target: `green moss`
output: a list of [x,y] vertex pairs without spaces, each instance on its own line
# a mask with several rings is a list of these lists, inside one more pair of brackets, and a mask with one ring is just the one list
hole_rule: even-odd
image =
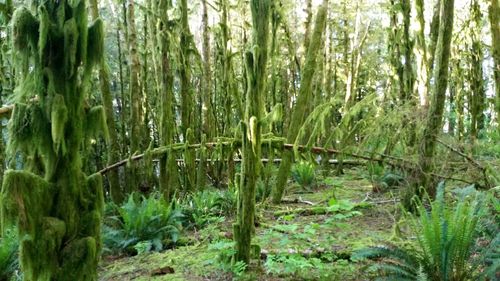
[[53,201],[51,195],[52,189],[50,184],[40,177],[24,171],[9,170],[5,172],[2,188],[2,216],[9,220],[17,216],[20,232],[24,231],[32,235],[36,234],[37,227],[41,222],[42,217],[50,210]]
[[69,74],[70,78],[74,73],[75,65],[76,61],[76,57],[78,49],[79,31],[78,31],[76,22],[74,18],[66,21],[64,28],[64,49],[66,53],[65,56],[65,60],[64,64],[65,68],[65,72]]
[[104,32],[103,21],[100,19],[96,19],[89,28],[88,35],[89,33],[88,40],[87,52],[88,56],[88,62],[89,66],[94,65],[101,62],[103,57],[104,49]]
[[25,7],[21,7],[14,12],[12,19],[12,32],[14,45],[17,51],[18,51],[25,55],[29,54],[30,48],[36,48],[38,39],[38,21],[29,10]]
[[38,12],[40,20],[39,30],[38,49],[39,54],[40,58],[38,59],[42,60],[44,55],[45,55],[45,50],[49,34],[50,28],[50,20],[48,12],[45,6],[43,5],[39,7]]
[[63,140],[64,140],[64,132],[65,126],[68,120],[68,115],[67,108],[65,104],[64,97],[61,95],[55,95],[52,102],[51,121],[52,119],[51,126],[51,131],[53,146],[54,151],[58,152],[61,147],[64,155],[65,152],[65,148]]
[[[1,195],[2,207],[2,220],[16,220],[19,226],[20,248],[20,261],[25,280],[97,280],[96,269],[101,249],[100,232],[104,201],[101,175],[93,175],[87,178],[82,171],[81,151],[86,138],[95,137],[101,131],[107,136],[104,111],[98,107],[85,111],[86,86],[93,66],[87,62],[88,34],[87,18],[85,1],[62,1],[33,1],[32,7],[38,11],[36,16],[23,6],[16,11],[13,26],[14,46],[19,55],[16,62],[23,66],[19,74],[20,84],[16,87],[14,100],[18,101],[9,124],[10,136],[8,151],[11,160],[19,161],[18,155],[22,155],[23,171],[7,171],[4,178]],[[92,33],[91,40],[95,46],[102,45],[102,34]],[[26,104],[19,101],[33,100]]]
[[106,117],[104,108],[101,106],[96,106],[91,108],[87,114],[87,119],[85,123],[86,129],[86,136],[89,138],[96,138],[100,135],[102,135],[106,141],[109,141],[109,134],[106,123]]

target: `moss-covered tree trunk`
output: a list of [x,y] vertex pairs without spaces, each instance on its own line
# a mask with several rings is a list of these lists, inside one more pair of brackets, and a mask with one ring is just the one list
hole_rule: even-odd
[[[12,16],[13,9],[12,0],[8,0],[0,4],[0,13],[2,20],[0,23],[0,32],[7,34],[0,39],[0,104],[4,104],[4,102],[13,89],[12,84],[14,80],[12,76],[13,71],[9,66],[10,59],[9,53],[11,41],[8,30],[9,26],[9,22]],[[2,179],[6,165],[6,147],[4,137],[3,138],[5,125],[0,123],[0,182]]]
[[[434,76],[434,69],[436,62],[436,55],[437,43],[439,35],[440,27],[442,23],[441,20],[441,0],[436,0],[433,10],[433,16],[430,25],[429,43],[427,48],[428,54],[428,62],[427,68],[428,66],[427,73],[428,73],[427,80],[427,88],[429,92],[431,88],[431,80]],[[428,98],[431,99],[431,97]]]
[[[135,0],[129,0],[127,7],[127,23],[128,37],[129,73],[130,77],[129,84],[129,92],[130,110],[129,133],[128,137],[130,141],[130,154],[134,154],[143,150],[143,141],[145,135],[142,105],[142,92],[140,82],[140,73],[141,69],[138,52],[138,47],[135,17]],[[130,172],[128,178],[128,192],[136,191],[139,186],[139,182],[140,172],[138,167],[133,162],[130,168]]]
[[500,123],[500,22],[500,2],[497,0],[490,0],[489,11],[489,18],[491,31],[492,41],[491,49],[494,62],[494,75],[495,83],[496,105],[497,123]]
[[414,32],[415,34],[415,46],[414,50],[416,62],[416,85],[415,89],[418,96],[421,107],[428,107],[428,87],[427,83],[429,74],[428,73],[428,55],[426,42],[425,37],[425,24],[424,9],[425,7],[424,0],[417,0],[414,2],[415,6],[416,18],[418,23]]
[[[156,37],[157,41],[155,41],[159,48],[160,64],[159,72],[160,78],[160,107],[161,111],[160,116],[160,143],[163,145],[169,145],[174,142],[175,134],[175,120],[174,113],[175,99],[173,89],[173,84],[174,78],[171,65],[170,49],[171,41],[168,28],[169,24],[168,10],[170,7],[170,1],[164,0],[158,0],[156,7],[160,16],[156,25],[157,31]],[[178,168],[175,157],[171,151],[160,158],[160,168],[159,166],[160,175],[159,182],[161,191],[165,199],[169,200],[170,196],[178,187]]]
[[[10,131],[9,150],[13,158],[20,154],[27,156],[22,158],[23,170],[8,170],[4,177],[1,196],[2,218],[15,219],[18,225],[20,241],[20,262],[25,281],[97,280],[97,269],[101,248],[101,221],[104,205],[101,176],[97,174],[87,177],[82,171],[81,150],[85,141],[101,129],[106,129],[105,113],[102,107],[88,108],[85,102],[87,87],[93,66],[102,62],[103,38],[102,20],[96,20],[88,27],[86,1],[61,1],[33,1],[31,8],[21,7],[16,10],[12,20],[14,47],[18,64],[29,63],[29,72],[24,73],[17,88],[16,104],[9,126]],[[38,101],[31,101],[37,95]]]
[[[120,150],[117,133],[117,129],[114,115],[113,98],[110,86],[110,76],[108,66],[105,59],[100,62],[99,69],[100,88],[101,92],[103,105],[106,113],[106,119],[108,128],[109,136],[108,164],[112,164],[118,162],[120,159]],[[118,170],[115,169],[109,172],[107,176],[109,184],[111,199],[116,203],[123,202],[124,194],[119,181]],[[90,0],[89,4],[92,18],[93,20],[97,20],[99,16],[98,4],[97,0]]]
[[263,109],[263,104],[267,74],[266,68],[268,59],[268,46],[269,28],[272,0],[252,0],[250,3],[252,13],[253,33],[253,45],[251,50],[246,53],[246,63],[248,88],[246,94],[246,103],[244,120],[242,127],[242,153],[243,160],[241,170],[241,180],[238,195],[237,221],[234,225],[234,234],[237,252],[235,258],[236,261],[242,261],[249,265],[251,249],[251,240],[254,230],[255,202],[255,192],[257,180],[260,174],[261,162],[261,124]]
[[[191,83],[191,60],[192,48],[194,48],[194,44],[192,44],[192,36],[189,29],[188,20],[188,7],[187,0],[180,0],[179,2],[181,15],[180,26],[181,30],[180,39],[180,61],[181,65],[179,69],[180,83],[181,111],[181,127],[183,139],[187,143],[194,143],[195,141],[193,129],[195,129],[194,116],[194,110],[195,102],[194,95]],[[193,191],[196,186],[196,174],[195,151],[187,149],[184,153],[184,162],[185,166],[184,175],[184,190]]]
[[[314,28],[307,54],[302,74],[299,93],[297,99],[294,110],[291,117],[291,121],[288,128],[287,137],[287,142],[295,143],[295,139],[297,138],[299,131],[306,117],[306,111],[308,102],[312,97],[313,80],[316,69],[316,64],[318,52],[322,45],[322,39],[326,24],[327,0],[319,7],[317,14]],[[282,159],[277,176],[276,183],[272,192],[272,199],[273,203],[278,204],[280,203],[286,186],[293,159],[293,151],[284,151],[282,154]]]
[[203,76],[202,80],[203,86],[202,101],[203,127],[203,131],[209,141],[215,136],[215,122],[214,113],[212,107],[212,77],[210,38],[210,33],[208,19],[208,9],[207,0],[202,0],[203,14],[202,13],[203,36],[202,50],[203,56]]
[[433,159],[438,136],[442,130],[444,105],[446,98],[446,93],[448,82],[448,69],[450,53],[450,48],[453,28],[454,6],[454,0],[441,0],[440,11],[440,17],[442,21],[440,25],[438,40],[436,46],[436,61],[434,77],[435,81],[433,91],[433,98],[422,137],[421,142],[421,149],[419,157],[419,161],[421,172],[420,178],[417,185],[425,188],[429,195],[434,196],[436,187],[432,180],[431,174],[433,167]]
[[471,45],[471,51],[470,72],[468,76],[469,83],[471,90],[471,95],[469,109],[471,117],[470,128],[470,137],[474,140],[478,138],[480,132],[484,127],[485,123],[484,112],[486,105],[486,94],[483,77],[483,69],[482,65],[483,59],[482,43],[481,40],[482,18],[478,1],[475,0],[471,2],[471,23],[470,27]]

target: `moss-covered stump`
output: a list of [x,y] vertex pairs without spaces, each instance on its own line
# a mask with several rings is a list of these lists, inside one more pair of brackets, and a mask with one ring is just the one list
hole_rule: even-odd
[[102,21],[98,19],[88,26],[85,0],[59,1],[32,1],[31,5],[17,9],[13,16],[12,23],[13,42],[17,60],[17,70],[21,75],[13,98],[16,104],[9,126],[10,134],[8,149],[10,161],[15,161],[20,170],[8,170],[2,184],[1,199],[2,221],[9,220],[18,223],[20,242],[20,261],[25,280],[72,280],[97,280],[96,271],[101,249],[101,221],[104,205],[101,175],[87,177],[82,171],[81,150],[86,141],[101,131],[106,132],[104,112],[100,107],[88,108],[84,102],[92,67],[102,60],[103,40]]

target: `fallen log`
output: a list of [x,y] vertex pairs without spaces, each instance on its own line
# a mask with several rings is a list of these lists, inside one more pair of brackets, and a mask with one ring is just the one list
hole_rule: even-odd
[[[352,157],[352,158],[361,159],[369,161],[386,161],[380,158],[376,158],[352,153],[345,153],[339,150],[320,147],[310,147],[302,145],[295,146],[292,144],[284,144],[284,138],[273,138],[271,139],[262,140],[262,145],[267,146],[271,145],[273,148],[285,150],[292,150],[296,148],[298,151],[305,152],[310,152],[316,154],[339,154]],[[194,144],[186,146],[184,143],[180,143],[161,147],[153,149],[148,152],[131,156],[130,158],[124,159],[106,167],[97,172],[101,174],[105,174],[111,170],[125,165],[130,161],[136,161],[144,158],[148,154],[156,158],[172,151],[181,151],[187,149],[199,149],[202,144]],[[241,141],[237,140],[232,141],[214,142],[204,144],[206,148],[210,149],[221,145],[224,146],[231,146],[235,149],[241,147]],[[354,160],[344,160],[343,164],[361,165],[365,163]],[[330,159],[328,163],[335,164],[340,163],[335,159]],[[409,165],[409,161],[405,161],[405,165]]]

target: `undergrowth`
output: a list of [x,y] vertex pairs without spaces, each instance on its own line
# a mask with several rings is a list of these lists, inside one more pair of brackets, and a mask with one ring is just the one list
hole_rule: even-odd
[[103,238],[105,247],[107,252],[116,253],[139,254],[143,252],[156,251],[163,250],[165,247],[176,243],[182,231],[182,222],[183,216],[180,210],[176,206],[175,202],[169,204],[158,194],[152,194],[147,197],[132,193],[122,205],[118,206],[112,204],[108,205],[109,211],[115,214],[105,219]]
[[[450,199],[445,201],[444,184],[440,184],[436,198],[428,207],[423,203],[417,200],[417,216],[410,215],[410,224],[412,232],[416,235],[415,243],[410,244],[408,248],[391,246],[378,246],[359,250],[355,255],[355,259],[371,258],[378,261],[369,267],[368,271],[380,276],[384,280],[421,280],[444,281],[478,280],[481,276],[480,267],[485,265],[486,257],[491,257],[492,249],[498,246],[498,237],[488,241],[483,245],[478,244],[479,230],[479,225],[484,213],[485,195],[478,192],[472,196],[463,196],[459,201],[450,203]],[[498,251],[497,260],[491,266],[498,268]],[[488,268],[483,273],[492,272]]]

